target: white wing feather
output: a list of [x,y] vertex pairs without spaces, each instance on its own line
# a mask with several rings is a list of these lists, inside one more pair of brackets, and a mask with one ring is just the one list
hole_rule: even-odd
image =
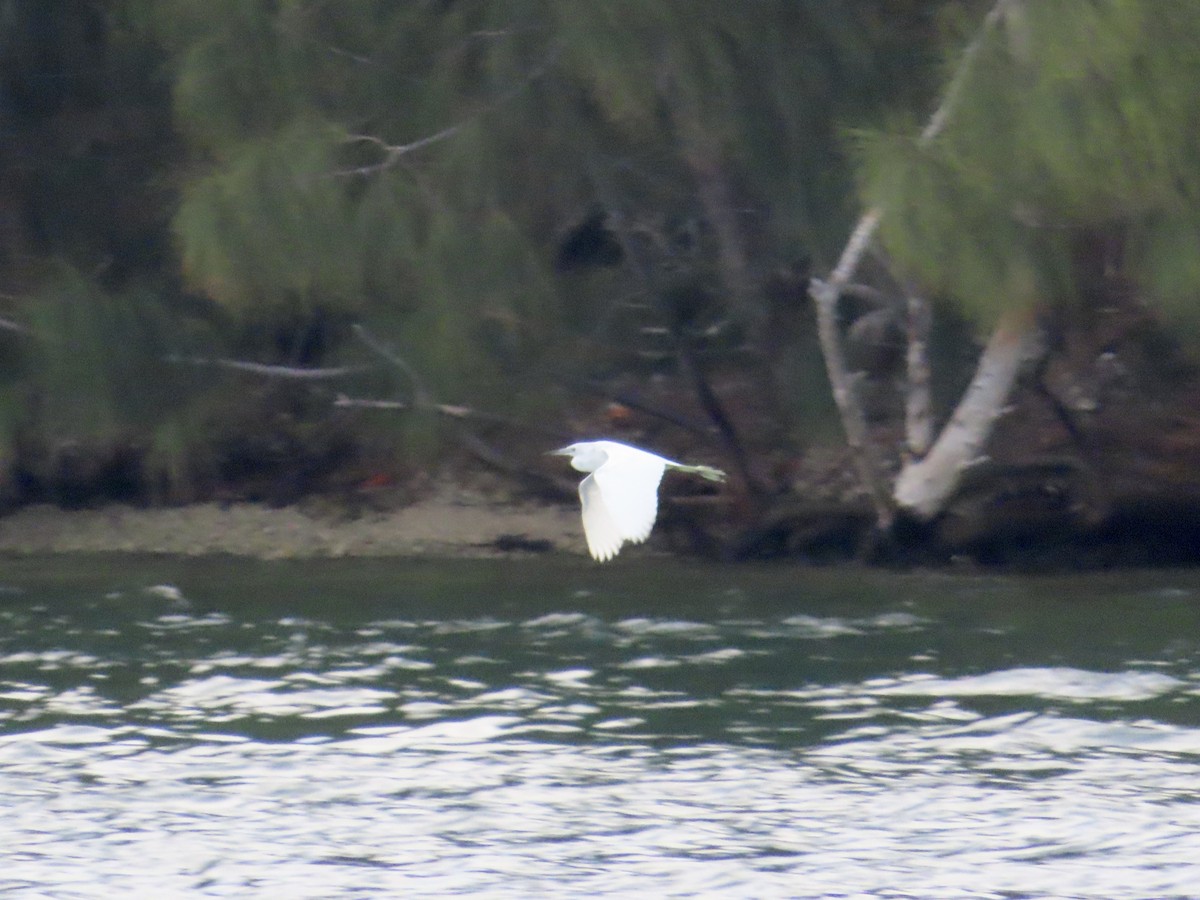
[[624,541],[620,530],[604,502],[600,488],[595,481],[594,474],[588,474],[579,485],[584,531],[590,554],[598,561],[607,561],[616,555]]
[[657,492],[665,468],[652,457],[648,460],[612,458],[592,475],[598,485],[605,504],[623,539],[632,542],[642,542],[649,536],[657,515]]

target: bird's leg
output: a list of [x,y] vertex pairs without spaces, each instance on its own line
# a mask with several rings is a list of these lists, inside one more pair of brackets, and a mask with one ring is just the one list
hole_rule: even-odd
[[713,467],[702,465],[689,465],[677,463],[671,463],[668,468],[680,472],[697,475],[706,480],[714,482],[723,482],[727,480],[727,474],[723,471]]

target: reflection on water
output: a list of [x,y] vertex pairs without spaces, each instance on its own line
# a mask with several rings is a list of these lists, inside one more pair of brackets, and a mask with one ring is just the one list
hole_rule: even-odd
[[1020,897],[1155,898],[1196,896],[1200,873],[1200,574],[1029,580],[831,571],[694,569],[657,562],[604,568],[486,562],[309,564],[59,559],[11,562],[0,582],[0,823],[0,889],[6,897],[218,896],[269,897],[488,896]]

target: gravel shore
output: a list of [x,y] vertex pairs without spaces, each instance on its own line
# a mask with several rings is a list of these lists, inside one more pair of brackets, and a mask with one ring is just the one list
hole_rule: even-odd
[[570,507],[515,503],[499,504],[457,497],[435,497],[396,510],[364,512],[351,517],[333,509],[327,512],[302,507],[274,508],[256,503],[207,503],[171,508],[140,508],[121,506],[69,511],[49,506],[29,506],[0,519],[0,555],[82,552],[122,552],[190,555],[227,554],[268,559],[355,556],[395,556],[482,557],[532,550],[585,553],[578,510]]

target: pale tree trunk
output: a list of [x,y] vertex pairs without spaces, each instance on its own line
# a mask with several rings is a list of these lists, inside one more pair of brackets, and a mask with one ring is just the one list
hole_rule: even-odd
[[893,496],[897,506],[919,519],[928,520],[939,514],[960,484],[967,470],[982,459],[983,450],[997,420],[1002,415],[1021,372],[1043,352],[1042,332],[1029,312],[1014,312],[1005,316],[993,332],[980,359],[974,376],[950,420],[927,455],[905,465],[896,481]]
[[[865,489],[872,504],[878,529],[885,531],[891,527],[894,517],[894,510],[882,482],[882,468],[875,445],[870,441],[865,416],[855,388],[855,381],[847,368],[837,325],[837,304],[840,294],[839,286],[832,278],[829,283],[813,279],[810,285],[810,294],[816,306],[818,333],[831,390],[841,418],[847,442],[860,484]],[[864,232],[861,223],[856,235]]]
[[[839,299],[873,240],[884,212],[881,207],[873,207],[863,214],[851,235],[837,265],[827,281],[812,279],[809,292],[815,304],[819,338],[831,387],[860,483],[872,501],[878,529],[887,530],[893,522],[894,506],[883,485],[878,451],[870,442],[864,413],[851,374],[847,371],[837,324]],[[919,137],[919,145],[928,144],[942,132],[955,105],[984,37],[1005,15],[1013,0],[997,0],[984,19],[979,32],[967,47],[942,100]],[[932,429],[931,412],[919,408],[921,403],[928,404],[928,367],[924,362],[924,346],[910,350],[910,374],[916,369],[919,378],[925,376],[924,381],[907,399],[913,406],[905,412],[910,421],[909,444],[927,445]],[[922,438],[921,426],[928,429]],[[920,358],[913,362],[914,353]]]
[[928,356],[928,342],[932,315],[928,302],[915,291],[910,290],[907,300],[906,317],[906,368],[905,425],[907,460],[923,457],[928,451],[933,439],[933,412],[931,386],[931,371]]

